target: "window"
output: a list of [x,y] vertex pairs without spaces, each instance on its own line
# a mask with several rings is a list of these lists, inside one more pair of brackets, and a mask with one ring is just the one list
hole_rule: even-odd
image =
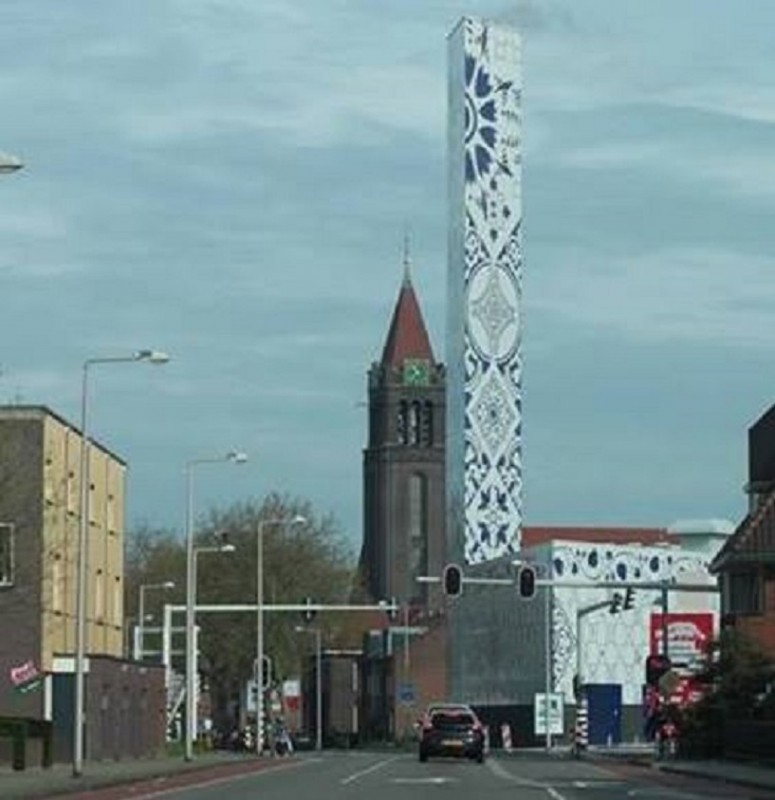
[[122,593],[121,578],[116,575],[114,583],[113,612],[113,618],[115,626],[120,626],[122,622]]
[[419,445],[420,413],[420,404],[416,401],[411,403],[409,410],[409,430],[408,443],[411,445]]
[[63,576],[63,567],[61,555],[58,553],[53,556],[51,569],[52,581],[52,610],[58,614],[63,611],[62,604],[63,594],[62,590]]
[[433,407],[431,402],[426,402],[423,407],[422,421],[421,440],[423,446],[428,447],[433,446]]
[[70,470],[67,477],[66,492],[67,497],[66,500],[68,513],[75,514],[79,508],[78,487],[75,472]]
[[9,524],[0,524],[0,586],[11,586],[14,582],[14,527]]
[[104,575],[101,569],[97,570],[95,583],[94,600],[95,618],[100,620],[104,617],[105,603],[105,594]]
[[407,402],[402,400],[399,404],[397,423],[397,439],[399,444],[406,444],[407,442],[408,415]]
[[115,505],[115,499],[113,493],[108,493],[106,500],[106,510],[107,532],[111,533],[115,533],[117,528],[116,522]]

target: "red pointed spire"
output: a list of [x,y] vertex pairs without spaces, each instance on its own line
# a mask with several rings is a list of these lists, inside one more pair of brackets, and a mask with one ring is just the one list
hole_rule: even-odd
[[381,361],[385,365],[400,367],[406,358],[425,359],[434,362],[433,352],[421,310],[411,281],[409,265],[408,244],[405,239],[404,248],[404,274],[402,284],[394,310]]

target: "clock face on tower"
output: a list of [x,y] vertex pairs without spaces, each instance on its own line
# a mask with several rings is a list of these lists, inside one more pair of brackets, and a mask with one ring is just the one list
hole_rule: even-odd
[[403,363],[403,381],[405,385],[420,386],[427,386],[430,382],[430,362],[426,359],[405,359]]

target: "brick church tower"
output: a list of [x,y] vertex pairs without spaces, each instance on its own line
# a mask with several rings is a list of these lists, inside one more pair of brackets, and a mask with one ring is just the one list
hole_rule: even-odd
[[408,257],[405,257],[403,279],[380,361],[372,364],[368,374],[368,441],[364,451],[364,534],[360,565],[366,588],[374,600],[393,597],[421,613],[441,608],[443,598],[437,586],[418,583],[415,577],[428,574],[439,575],[445,561],[445,368],[435,358],[410,275]]

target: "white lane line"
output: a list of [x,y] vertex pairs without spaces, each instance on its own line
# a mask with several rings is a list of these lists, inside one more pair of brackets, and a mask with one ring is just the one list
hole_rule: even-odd
[[490,757],[486,762],[491,771],[497,776],[505,779],[524,787],[528,787],[538,789],[542,789],[548,793],[552,800],[566,800],[565,796],[560,793],[557,789],[545,783],[517,776],[507,770],[498,762]]
[[343,786],[351,783],[368,774],[372,773],[392,762],[402,757],[400,756],[394,756],[379,762],[378,762],[363,770],[361,770],[350,775],[340,781]]
[[[145,794],[133,795],[133,800],[150,800],[154,798],[177,794],[194,789],[202,789],[226,783],[297,768],[310,763],[322,762],[323,758],[306,758],[301,760],[269,767],[265,769],[216,778],[201,783],[157,790]],[[170,779],[194,773],[196,771],[193,770],[164,775],[163,777],[149,780]],[[126,786],[129,790],[131,785]]]

